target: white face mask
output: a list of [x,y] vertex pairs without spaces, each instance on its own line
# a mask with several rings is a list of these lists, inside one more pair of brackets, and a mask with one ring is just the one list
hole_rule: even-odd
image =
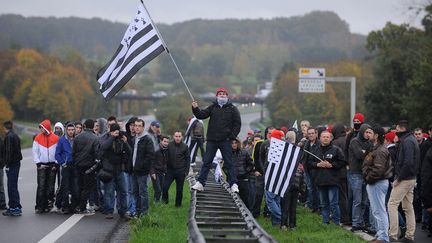
[[223,106],[224,105],[228,102],[228,98],[226,97],[217,97],[217,101],[219,105]]

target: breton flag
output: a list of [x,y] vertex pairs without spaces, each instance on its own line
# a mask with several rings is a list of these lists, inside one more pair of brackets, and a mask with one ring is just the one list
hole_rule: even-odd
[[278,195],[284,197],[285,192],[288,188],[291,177],[295,172],[298,160],[299,160],[300,148],[284,141],[272,137],[269,150],[268,157],[268,161],[269,163],[265,173],[265,189]]
[[143,4],[140,4],[136,15],[129,25],[120,44],[120,45],[110,62],[103,67],[97,74],[97,79],[100,85],[100,90],[105,99],[108,100],[114,96],[136,73],[141,68],[160,54],[166,50],[162,40],[145,9]]

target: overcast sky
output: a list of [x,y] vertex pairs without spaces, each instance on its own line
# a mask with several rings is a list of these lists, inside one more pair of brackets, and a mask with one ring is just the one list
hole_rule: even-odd
[[[158,23],[173,23],[197,18],[212,19],[235,18],[266,18],[299,16],[315,10],[328,10],[336,12],[340,17],[348,23],[352,32],[366,34],[372,30],[380,29],[389,21],[399,24],[406,23],[418,26],[421,18],[416,16],[412,11],[408,11],[409,6],[420,6],[422,2],[427,2],[432,0],[266,0],[145,0],[145,4],[154,21]],[[133,18],[139,1],[135,0],[71,0],[67,1],[57,0],[0,0],[0,14],[9,13],[20,14],[26,16],[46,16],[65,17],[74,16],[88,18],[94,17],[127,23]]]

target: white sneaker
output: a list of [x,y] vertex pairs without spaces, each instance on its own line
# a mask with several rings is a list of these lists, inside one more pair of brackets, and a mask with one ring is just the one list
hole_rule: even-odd
[[238,185],[237,184],[233,184],[231,187],[231,191],[234,193],[239,193]]
[[202,184],[198,181],[192,186],[193,191],[194,190],[200,191],[204,191],[204,188]]

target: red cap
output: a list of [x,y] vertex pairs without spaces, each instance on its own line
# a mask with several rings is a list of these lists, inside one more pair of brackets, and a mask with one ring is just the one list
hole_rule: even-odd
[[282,129],[281,130],[286,134],[288,132],[288,128],[284,126],[280,128]]
[[362,123],[364,123],[364,115],[361,113],[356,113],[353,118],[353,120],[357,119]]
[[228,94],[228,90],[226,88],[220,87],[222,88],[217,88],[216,91],[216,96],[217,96],[219,92],[225,92],[226,94],[227,96]]
[[395,131],[391,131],[389,132],[385,135],[385,139],[391,142],[392,143],[393,143],[396,135]]
[[284,138],[284,133],[281,131],[276,129],[273,131],[272,132],[270,136],[272,138],[276,138],[280,140],[282,140],[283,136]]

